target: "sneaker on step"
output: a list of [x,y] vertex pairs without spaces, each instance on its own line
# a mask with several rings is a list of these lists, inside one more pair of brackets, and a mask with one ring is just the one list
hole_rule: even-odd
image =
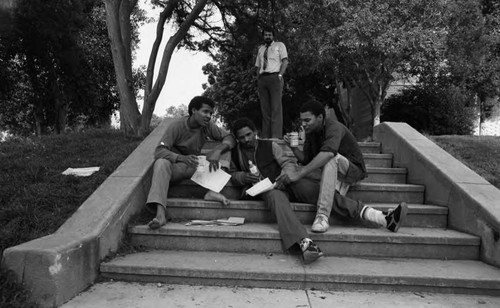
[[318,215],[317,215],[313,223],[312,228],[311,227],[312,232],[321,233],[323,233],[327,231],[329,227],[329,225],[328,218],[324,215],[320,214]]
[[388,213],[385,218],[387,222],[387,229],[393,232],[397,232],[398,231],[406,216],[407,212],[407,205],[405,202],[401,202],[396,208],[388,211]]
[[311,241],[308,246],[303,252],[304,265],[305,264],[309,264],[315,261],[319,258],[323,256],[323,254],[319,247],[313,242]]

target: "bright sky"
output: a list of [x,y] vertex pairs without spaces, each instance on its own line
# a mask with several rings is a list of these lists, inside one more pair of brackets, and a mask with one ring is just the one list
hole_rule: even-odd
[[[207,82],[207,76],[203,75],[202,66],[210,62],[210,57],[204,53],[196,53],[188,51],[184,49],[174,51],[171,59],[166,81],[155,107],[154,113],[159,116],[164,116],[167,108],[173,105],[177,106],[184,103],[187,106],[192,97],[203,93],[202,84]],[[144,25],[140,30],[140,44],[136,56],[134,67],[141,65],[147,65],[152,46],[156,36],[156,22]],[[156,67],[159,67],[165,44],[174,32],[167,26],[163,38],[163,45],[161,46]],[[159,15],[160,10],[152,10],[148,4],[151,0],[140,0],[139,5],[148,11],[148,16],[156,19]],[[142,112],[142,104],[140,108]]]

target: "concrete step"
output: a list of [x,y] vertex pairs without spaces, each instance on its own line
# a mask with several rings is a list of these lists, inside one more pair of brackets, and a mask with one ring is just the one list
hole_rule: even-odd
[[356,290],[397,291],[445,293],[500,295],[500,269],[478,261],[466,260],[445,260],[406,258],[382,259],[326,256],[311,265],[303,265],[299,256],[278,254],[250,254],[197,251],[172,251],[160,250],[129,254],[101,264],[100,268],[102,277],[128,281],[183,284],[272,288],[333,290],[352,291]]
[[[381,151],[381,144],[378,142],[358,142],[358,144],[360,148],[363,153],[380,153]],[[215,146],[219,144],[219,142],[215,142],[215,141],[210,140],[205,143],[204,148],[205,149],[209,150],[214,148]],[[286,145],[284,141],[279,139],[271,139],[276,142],[285,150],[290,150],[290,148]]]
[[[186,220],[197,219],[212,220],[227,217],[244,217],[247,222],[275,222],[274,218],[266,207],[262,201],[244,200],[232,201],[229,206],[224,206],[218,202],[207,201],[200,199],[192,199],[172,198],[168,200],[168,214],[175,220]],[[408,214],[402,226],[408,227],[447,228],[447,217],[448,209],[444,207],[431,205],[415,204],[408,204]],[[316,211],[316,205],[301,203],[290,203],[294,210],[300,221],[305,224],[312,224]],[[385,211],[396,207],[398,203],[367,203],[366,205]],[[339,218],[333,216],[329,219],[332,225],[360,225],[360,223]]]
[[[331,226],[327,232],[319,234],[310,232],[310,225],[306,225],[310,238],[317,243],[326,255],[393,258],[398,257],[428,258],[435,259],[478,259],[480,238],[451,230],[432,228],[401,228],[397,234],[382,228],[373,228],[342,226]],[[244,253],[279,253],[283,251],[282,243],[277,224],[259,223],[248,223],[238,226],[194,226],[183,223],[169,223],[157,230],[152,230],[146,225],[131,226],[128,231],[132,246],[141,246],[156,249],[233,252]]]
[[392,168],[393,156],[392,154],[384,154],[368,153],[364,153],[363,156],[365,163],[366,167],[375,167]]
[[[406,184],[380,183],[360,183],[350,187],[347,196],[352,199],[359,200],[366,202],[377,202],[398,203],[403,201],[409,203],[423,203],[424,199],[424,186],[420,185]],[[169,198],[202,198],[207,190],[190,180],[183,180],[171,186],[168,194]],[[241,196],[241,188],[233,185],[229,181],[224,190],[227,195],[230,199],[239,199],[234,196]]]
[[367,167],[368,177],[364,179],[363,178],[362,182],[369,183],[395,183],[402,184],[406,183],[407,173],[407,168],[391,168],[371,167]]
[[[363,153],[363,157],[365,162],[366,167],[376,167],[391,168],[392,166],[393,155],[392,154],[370,153]],[[291,157],[295,157],[291,151],[285,151],[285,154]],[[202,155],[205,155],[211,150],[203,148],[205,149],[202,149]]]

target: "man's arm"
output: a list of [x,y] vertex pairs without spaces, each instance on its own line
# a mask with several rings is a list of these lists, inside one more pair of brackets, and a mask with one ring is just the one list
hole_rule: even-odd
[[290,139],[288,135],[284,135],[283,138],[283,139],[285,142],[291,149],[294,155],[299,163],[303,163],[305,159],[304,152],[299,149],[299,147],[293,147],[292,148]]
[[322,167],[335,156],[335,154],[331,152],[324,152],[322,151],[317,154],[313,159],[298,172],[298,176],[297,180],[304,177],[315,170]]
[[294,169],[296,164],[293,158],[290,157],[286,155],[280,146],[274,142],[272,144],[272,148],[273,156],[276,161],[280,166],[283,171],[285,170]]
[[279,73],[279,76],[282,78],[285,72],[288,65],[288,58],[286,58],[282,60]]
[[163,141],[156,147],[155,152],[155,156],[154,154],[155,159],[164,159],[168,160],[173,163],[182,162],[192,167],[196,167],[198,163],[198,160],[196,155],[182,155],[174,152],[169,149],[167,144]]
[[177,128],[177,123],[173,123],[167,130],[161,140],[160,144],[156,147],[154,155],[155,160],[160,158],[168,160],[174,164],[177,160],[179,155],[171,150],[173,147],[179,135],[179,131]]
[[205,156],[210,165],[208,170],[217,170],[219,167],[219,162],[222,154],[232,149],[235,145],[236,141],[232,135],[218,127],[214,124],[211,121],[208,128],[208,134],[211,139],[222,142],[218,145],[211,151]]

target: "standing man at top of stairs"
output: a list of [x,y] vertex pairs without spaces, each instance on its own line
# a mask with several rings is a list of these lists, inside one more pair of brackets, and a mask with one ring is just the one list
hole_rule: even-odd
[[326,119],[324,106],[316,100],[310,100],[301,107],[300,118],[306,134],[306,139],[303,151],[291,146],[288,136],[284,137],[285,142],[291,147],[294,154],[304,166],[297,170],[288,170],[276,180],[286,183],[294,183],[305,177],[310,177],[317,174],[320,179],[319,195],[317,199],[317,213],[311,229],[313,232],[324,233],[329,229],[329,218],[332,211],[337,215],[370,221],[393,232],[397,232],[407,213],[407,205],[403,202],[386,214],[380,211],[366,206],[361,202],[350,199],[336,191],[337,177],[349,184],[353,184],[365,178],[367,173],[362,154],[355,138],[345,126],[330,117]]
[[[208,154],[206,158],[210,165],[210,171],[218,169],[220,161],[221,168],[229,168],[230,160],[230,150],[234,147],[235,141],[232,135],[218,127],[211,120],[215,104],[211,99],[197,95],[190,102],[188,108],[189,116],[181,118],[170,125],[155,151],[155,162],[153,168],[152,181],[147,200],[146,207],[152,212],[156,211],[156,217],[147,224],[152,229],[158,229],[167,222],[166,213],[167,199],[170,182],[175,182],[185,179],[189,179],[194,173],[198,164],[198,157],[208,137],[221,143]],[[227,204],[228,200],[222,195],[208,190],[204,199],[218,201]]]

